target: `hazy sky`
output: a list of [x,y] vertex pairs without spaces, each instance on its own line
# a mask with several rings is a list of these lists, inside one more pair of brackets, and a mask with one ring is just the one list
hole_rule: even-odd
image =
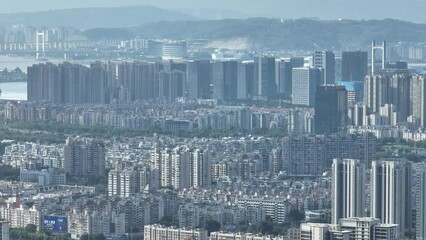
[[7,13],[27,11],[52,10],[53,9],[86,7],[106,7],[136,5],[149,5],[156,6],[168,9],[185,9],[193,11],[200,9],[228,9],[240,12],[250,16],[265,16],[289,18],[312,17],[318,17],[322,19],[351,18],[349,19],[375,19],[392,18],[422,22],[426,22],[426,16],[423,12],[426,7],[426,0],[0,0],[1,5],[0,12]]

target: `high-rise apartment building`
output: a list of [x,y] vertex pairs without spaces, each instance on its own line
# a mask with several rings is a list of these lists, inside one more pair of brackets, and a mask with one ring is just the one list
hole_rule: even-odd
[[159,90],[158,97],[161,98],[165,99],[169,102],[175,102],[177,98],[180,98],[185,96],[185,74],[184,72],[175,70],[171,71],[165,71],[163,70],[159,72]]
[[105,148],[103,143],[93,139],[79,138],[68,138],[65,145],[64,150],[64,168],[66,173],[77,176],[81,176],[94,177],[103,174],[105,170]]
[[153,149],[151,156],[151,161],[153,165],[153,169],[158,169],[160,173],[159,179],[160,179],[160,187],[171,187],[175,189],[182,189],[192,187],[196,188],[209,186],[211,184],[212,176],[212,167],[210,153],[208,150],[200,149],[191,149],[186,146],[178,146],[170,150],[167,148],[160,150]]
[[347,96],[347,92],[344,86],[330,85],[317,86],[317,90],[315,96],[315,131],[317,134],[332,133],[336,133],[342,128],[346,126],[347,122],[348,103]]
[[137,192],[137,184],[138,177],[137,172],[132,169],[126,169],[122,170],[111,170],[108,174],[108,196],[117,196],[124,197],[124,198],[133,196],[134,193]]
[[412,116],[416,118],[418,122],[420,127],[426,127],[426,80],[425,76],[421,75],[415,75],[411,77],[410,92],[410,108]]
[[190,173],[191,185],[196,188],[202,187],[206,187],[211,185],[211,160],[210,153],[208,150],[200,149],[194,149],[190,151]]
[[365,78],[364,89],[364,99],[365,103],[369,109],[370,113],[380,113],[380,108],[387,104],[393,104],[398,112],[398,122],[405,121],[410,114],[410,75],[406,74],[396,74],[392,75],[385,74],[381,75],[370,75]]
[[8,240],[10,239],[9,228],[9,222],[4,221],[0,221],[0,240]]
[[426,203],[426,164],[422,163],[418,164],[414,167],[415,175],[415,181],[414,185],[416,213],[416,239],[421,240],[426,238],[426,207],[425,209]]
[[315,51],[313,57],[313,67],[317,68],[321,68],[323,71],[322,81],[321,84],[334,84],[335,82],[335,56],[333,52],[329,51]]
[[399,224],[398,231],[401,236],[408,230],[411,229],[412,198],[411,171],[411,164],[406,160],[400,159],[402,160],[388,160],[372,161],[371,177],[371,217],[379,219],[385,224]]
[[359,217],[365,217],[365,203],[366,196],[365,192],[366,184],[365,180],[366,176],[365,164],[361,161],[356,159],[334,159],[332,167],[332,224],[338,224],[340,219],[344,218]]
[[331,168],[332,164],[332,159],[336,158],[345,159],[360,159],[368,167],[376,151],[377,140],[371,133],[366,133],[364,134],[343,134],[321,135],[310,136],[306,135],[292,136],[284,137],[281,143],[283,165],[287,172],[287,174],[294,175],[318,175]]
[[207,231],[203,229],[190,229],[180,228],[168,227],[160,225],[146,225],[144,228],[144,240],[161,240],[165,239],[172,240],[184,240],[188,239],[195,240],[208,240]]

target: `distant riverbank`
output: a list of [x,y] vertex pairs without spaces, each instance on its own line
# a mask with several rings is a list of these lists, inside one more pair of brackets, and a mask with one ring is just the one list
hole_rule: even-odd
[[0,88],[1,92],[0,99],[3,100],[18,100],[22,101],[27,100],[27,82],[8,82],[4,83],[0,83]]

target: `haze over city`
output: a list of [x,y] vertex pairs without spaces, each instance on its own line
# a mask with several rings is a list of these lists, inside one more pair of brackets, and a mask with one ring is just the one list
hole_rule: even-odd
[[426,240],[426,33],[425,0],[214,0],[0,0],[0,240]]
[[[114,0],[75,0],[71,1],[59,0],[16,0],[14,1],[7,1],[0,10],[1,13],[31,12],[38,11],[72,8],[103,7],[132,6],[132,5],[155,6],[171,10],[175,10],[195,15],[202,18],[202,15],[198,14],[200,10],[207,9],[218,10],[230,10],[231,12],[225,17],[269,17],[292,18],[315,17],[322,19],[336,19],[340,18],[351,19],[378,19],[391,18],[419,22],[426,22],[423,11],[426,7],[426,2],[421,0],[407,0],[403,1],[393,0],[320,0],[300,0],[296,1],[286,0],[268,0],[264,1],[250,0],[223,0],[209,1],[187,0],[124,0],[120,1]],[[219,13],[214,17],[222,17]]]

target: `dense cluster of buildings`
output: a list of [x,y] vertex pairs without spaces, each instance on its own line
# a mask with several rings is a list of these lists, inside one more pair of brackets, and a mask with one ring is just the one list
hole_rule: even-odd
[[[334,53],[327,51],[316,51],[306,64],[304,58],[294,58],[284,59],[266,56],[255,57],[250,61],[240,61],[234,60],[226,61],[198,60],[159,62],[151,62],[93,63],[88,67],[76,64],[66,63],[57,65],[53,64],[38,64],[28,68],[28,101],[70,104],[88,103],[107,104],[117,101],[123,103],[149,99],[163,98],[173,102],[178,98],[231,100],[244,99],[266,100],[277,99],[292,99],[293,104],[309,106],[314,106],[316,87],[325,84],[335,84],[335,58]],[[354,61],[359,57],[355,54],[344,54],[345,61]],[[355,65],[345,65],[348,69],[344,71],[354,71]],[[353,80],[352,73],[348,73],[351,77],[348,81]]]
[[65,124],[71,124],[89,126],[104,126],[124,128],[133,128],[143,130],[161,130],[173,132],[184,131],[189,132],[202,129],[225,130],[251,131],[257,129],[280,129],[285,132],[294,133],[314,133],[315,121],[314,123],[313,109],[301,108],[262,108],[238,106],[217,106],[213,107],[200,104],[187,103],[175,104],[167,104],[163,103],[148,105],[143,104],[139,105],[114,105],[108,106],[100,105],[83,105],[79,106],[44,104],[8,102],[5,107],[5,113],[6,119],[11,120],[31,121],[50,120]]
[[31,181],[38,182],[42,185],[61,185],[65,183],[65,176],[61,173],[57,171],[58,169],[67,174],[74,176],[93,176],[102,175],[105,170],[105,148],[102,142],[91,139],[81,138],[77,137],[73,138],[69,137],[64,145],[43,145],[35,143],[14,143],[5,147],[5,151],[2,157],[2,164],[11,166],[15,168],[21,168],[20,176],[22,181]]
[[[411,231],[415,233],[415,239],[421,239],[425,238],[424,196],[426,191],[424,183],[425,167],[423,163],[413,165],[405,159],[388,159],[373,161],[370,166],[356,159],[334,159],[332,169],[332,211],[331,224],[304,223],[300,227],[301,239],[335,239],[339,236],[344,239],[400,239]],[[370,177],[366,176],[369,167]]]

